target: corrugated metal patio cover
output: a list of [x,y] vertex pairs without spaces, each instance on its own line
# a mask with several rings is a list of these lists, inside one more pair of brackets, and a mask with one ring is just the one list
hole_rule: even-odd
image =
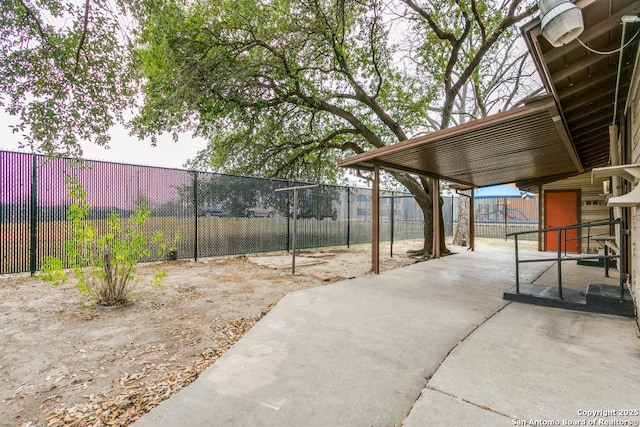
[[584,172],[560,118],[555,102],[550,95],[532,101],[523,106],[491,116],[357,155],[339,162],[339,166],[369,169],[378,166],[384,169],[435,177],[468,188],[522,181],[542,181],[546,178],[564,176]]

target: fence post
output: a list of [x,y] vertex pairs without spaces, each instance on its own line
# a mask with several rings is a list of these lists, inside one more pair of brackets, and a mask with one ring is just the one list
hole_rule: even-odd
[[[293,213],[291,207],[290,192],[287,192],[287,236],[286,251],[289,252],[291,248],[290,245],[291,241],[290,230],[290,220],[291,216]],[[291,186],[291,181],[288,182],[289,186]]]
[[34,153],[32,156],[32,168],[30,193],[30,272],[32,276],[36,273],[37,246],[37,235],[36,237],[37,230],[37,157]]
[[[451,235],[452,237],[455,236],[454,229],[455,212],[455,208],[454,201],[455,203],[455,198],[453,194],[451,194]],[[471,215],[471,212],[468,214]]]
[[198,256],[198,172],[193,170],[193,199],[194,211],[193,209],[194,217],[194,261],[197,262]]
[[503,198],[504,212],[504,227],[505,241],[507,241],[508,227],[508,213],[507,198],[505,197]]
[[351,187],[347,187],[347,240],[346,244],[348,249],[350,246],[350,230],[351,214],[350,199]]
[[391,193],[392,197],[390,199],[391,203],[390,210],[390,257],[393,257],[393,253],[394,233],[394,217],[395,193],[393,190]]

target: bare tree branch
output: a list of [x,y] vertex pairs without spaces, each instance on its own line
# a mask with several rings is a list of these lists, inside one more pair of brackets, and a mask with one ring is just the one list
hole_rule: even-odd
[[476,0],[472,0],[471,3],[472,10],[474,17],[475,20],[479,27],[480,28],[482,41],[485,42],[486,40],[486,28],[483,22],[477,9],[477,7]]
[[406,4],[423,18],[425,19],[431,29],[436,35],[439,38],[443,40],[447,40],[453,45],[459,42],[453,33],[447,32],[440,28],[429,13],[425,9],[418,5],[412,0],[403,0],[405,4]]
[[47,41],[48,37],[44,30],[42,25],[40,21],[34,12],[29,6],[27,6],[23,0],[18,0],[21,5],[25,10],[28,16],[33,20],[36,25],[39,34],[43,41]]
[[87,33],[89,16],[90,6],[90,0],[86,0],[85,6],[84,19],[82,35],[77,48],[75,58],[74,74],[77,74],[79,65],[79,61],[80,53],[83,47]]
[[[290,170],[299,160],[323,147],[328,147],[342,149],[342,147],[351,149],[354,145],[348,144],[331,145],[331,143],[335,138],[350,134],[357,135],[360,133],[356,130],[347,128],[345,129],[341,129],[331,132],[326,136],[320,140],[314,139],[295,144],[297,146],[308,146],[307,148],[296,153],[295,156],[291,156],[287,161],[279,165],[273,173],[274,178],[280,175],[285,171]],[[364,151],[356,144],[355,146],[359,152]]]
[[375,94],[373,97],[375,99],[379,96],[380,92],[383,82],[383,78],[380,70],[378,65],[378,61],[376,53],[376,43],[374,38],[375,30],[377,23],[379,19],[377,8],[374,12],[374,18],[369,30],[369,40],[373,66],[378,80],[376,89]]

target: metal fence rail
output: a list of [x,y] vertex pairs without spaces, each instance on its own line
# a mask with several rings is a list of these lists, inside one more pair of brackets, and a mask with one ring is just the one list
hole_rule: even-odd
[[[169,240],[178,235],[177,258],[191,258],[284,250],[289,250],[291,227],[292,201],[287,193],[277,193],[274,189],[303,184],[290,181],[254,178],[204,172],[94,161],[81,162],[62,158],[50,159],[37,155],[0,151],[0,274],[38,271],[43,258],[50,255],[64,259],[64,241],[68,239],[67,210],[71,203],[64,181],[67,174],[76,176],[87,192],[87,200],[92,207],[91,218],[98,229],[105,229],[107,215],[116,211],[124,220],[133,213],[140,202],[146,203],[152,213],[147,223],[148,234],[160,230]],[[323,185],[317,188],[301,191],[299,195],[297,248],[344,246],[371,241],[371,189]],[[423,237],[422,211],[412,198],[383,199],[381,203],[381,240],[389,240],[391,236],[391,216],[393,212],[393,238],[397,240]],[[148,257],[145,261],[166,259],[166,255]]]

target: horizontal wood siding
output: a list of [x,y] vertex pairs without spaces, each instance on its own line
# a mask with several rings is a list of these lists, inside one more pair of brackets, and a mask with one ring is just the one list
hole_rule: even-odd
[[[631,157],[634,163],[640,163],[640,77],[637,72],[633,78],[632,89],[629,95],[629,108],[626,112],[628,122],[631,130],[630,135],[631,141],[627,142],[631,144]],[[640,209],[632,206],[630,214],[631,222],[630,226],[631,232],[631,242],[630,246],[631,258],[629,272],[629,285],[636,300],[637,305],[640,301],[640,254],[636,243],[640,241]]]

